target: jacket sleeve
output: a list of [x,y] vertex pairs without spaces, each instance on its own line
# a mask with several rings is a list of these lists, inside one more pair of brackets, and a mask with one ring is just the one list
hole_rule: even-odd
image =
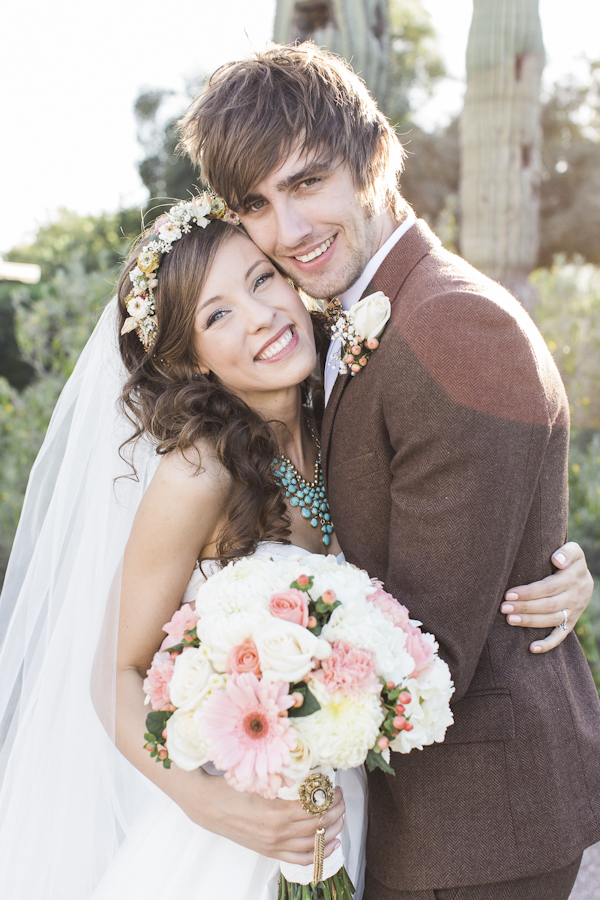
[[[540,335],[524,312],[522,319],[490,300],[475,295],[456,293],[423,303],[387,340],[395,378],[389,378],[383,394],[383,409],[391,456],[389,547],[385,585],[438,640],[442,657],[449,663],[456,688],[453,703],[464,695],[471,681],[502,598],[524,545],[532,546],[528,581],[550,573],[542,554],[544,517],[554,516],[560,532],[564,532],[565,494],[564,490],[566,399],[558,373]],[[542,489],[541,480],[556,477],[556,483]]]

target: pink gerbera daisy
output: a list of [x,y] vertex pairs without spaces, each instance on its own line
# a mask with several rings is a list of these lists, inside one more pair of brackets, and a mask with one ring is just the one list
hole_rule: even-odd
[[203,732],[213,743],[210,752],[214,764],[225,773],[225,777],[237,790],[257,793],[268,798],[274,798],[284,779],[276,777],[289,762],[289,753],[297,741],[287,716],[282,715],[294,702],[287,683],[260,681],[254,673],[231,674],[224,691],[215,691],[202,710]]

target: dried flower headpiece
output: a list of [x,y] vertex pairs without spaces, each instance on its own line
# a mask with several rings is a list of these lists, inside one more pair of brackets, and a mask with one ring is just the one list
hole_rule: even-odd
[[173,243],[191,231],[194,223],[203,228],[207,226],[210,220],[220,219],[234,225],[239,224],[240,220],[237,214],[228,208],[224,200],[213,193],[204,193],[188,201],[181,201],[155,222],[153,238],[142,248],[129,277],[134,287],[124,300],[129,316],[125,321],[120,334],[126,334],[135,329],[145,350],[149,351],[156,341],[158,330],[156,320],[153,289],[158,285],[157,275],[160,264],[165,255],[171,251]]

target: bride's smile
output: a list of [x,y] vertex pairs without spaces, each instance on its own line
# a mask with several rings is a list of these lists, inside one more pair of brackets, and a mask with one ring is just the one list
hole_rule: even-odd
[[236,235],[220,247],[201,290],[196,313],[194,341],[202,373],[210,372],[237,394],[252,404],[254,395],[297,389],[297,385],[313,371],[316,358],[311,320],[307,310],[297,292],[246,236]]

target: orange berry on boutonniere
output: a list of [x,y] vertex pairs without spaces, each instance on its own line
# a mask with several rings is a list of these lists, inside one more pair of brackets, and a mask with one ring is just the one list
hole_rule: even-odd
[[366,345],[369,350],[373,350],[377,349],[379,345],[379,341],[375,338],[372,338],[366,342]]

